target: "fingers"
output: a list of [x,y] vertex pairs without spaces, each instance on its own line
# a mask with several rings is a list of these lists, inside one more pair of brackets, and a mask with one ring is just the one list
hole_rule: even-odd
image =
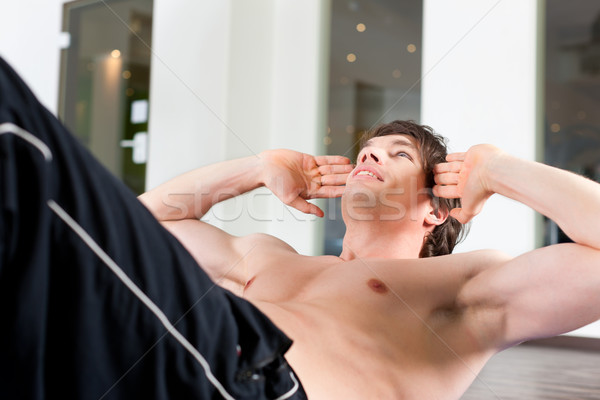
[[328,156],[315,156],[314,158],[316,162],[319,166],[334,164],[351,164],[351,160],[349,158],[342,156],[330,155],[326,155]]
[[436,174],[434,177],[435,183],[439,185],[454,185],[458,184],[459,180],[459,174],[455,173],[450,172],[446,173]]
[[437,164],[435,165],[433,170],[435,174],[439,174],[448,172],[452,172],[456,173],[460,172],[463,166],[463,162],[461,161],[453,161],[444,163]]
[[345,186],[322,186],[321,188],[312,194],[310,198],[333,198],[342,196],[345,190]]
[[[349,173],[353,170],[354,166],[350,164],[330,164],[326,165],[322,165],[317,168],[319,175],[318,179],[321,186],[335,186],[344,185],[348,177]],[[330,157],[335,157],[333,156],[327,156]]]
[[460,176],[459,174],[462,167],[462,162],[454,161],[453,162],[437,164],[434,168],[434,180],[436,184],[433,189],[434,194],[439,197],[448,198],[460,198],[462,194],[458,192],[458,187]]
[[433,188],[433,194],[438,197],[450,199],[456,198],[460,198],[461,196],[458,190],[458,186],[454,185],[435,185]]
[[321,177],[321,186],[336,186],[343,185],[345,184],[348,177],[348,173],[344,174],[326,175],[325,175]]
[[457,161],[463,161],[465,160],[466,152],[457,152],[449,154],[445,157],[448,162]]
[[300,197],[295,198],[289,205],[297,209],[302,212],[315,215],[319,217],[324,217],[324,212],[320,208],[313,204],[305,200]]
[[352,164],[337,164],[333,165],[322,165],[318,167],[318,170],[321,175],[340,174],[346,174],[352,171],[354,167]]

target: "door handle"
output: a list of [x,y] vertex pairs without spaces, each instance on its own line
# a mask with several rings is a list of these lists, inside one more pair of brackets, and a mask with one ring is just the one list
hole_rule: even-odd
[[148,132],[138,132],[134,134],[134,135],[132,140],[122,140],[119,145],[123,148],[132,148],[132,159],[133,163],[138,164],[142,164],[147,162],[148,154]]

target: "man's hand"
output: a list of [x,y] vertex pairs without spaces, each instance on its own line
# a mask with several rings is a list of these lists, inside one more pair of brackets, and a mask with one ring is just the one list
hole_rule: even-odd
[[284,203],[301,211],[323,217],[324,213],[319,207],[306,201],[307,199],[340,197],[344,190],[344,185],[349,173],[353,168],[348,158],[341,156],[316,156],[284,149],[262,151],[259,156],[262,162],[263,183]]
[[466,153],[451,153],[446,158],[447,162],[438,164],[434,168],[435,180],[436,184],[433,189],[434,194],[439,197],[448,198],[461,198],[462,207],[451,210],[450,215],[463,224],[468,222],[480,212],[485,202],[494,192],[490,187],[488,176],[492,166],[504,152],[491,145],[483,144],[471,147]]

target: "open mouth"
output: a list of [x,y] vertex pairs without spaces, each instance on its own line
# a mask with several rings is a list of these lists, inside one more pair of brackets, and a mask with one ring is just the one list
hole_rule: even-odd
[[361,167],[354,173],[354,177],[367,177],[375,179],[380,181],[384,181],[383,180],[379,174],[373,169],[366,167]]
[[378,179],[376,175],[369,171],[367,171],[363,170],[356,174],[356,176],[366,176],[364,175],[370,176],[374,178]]

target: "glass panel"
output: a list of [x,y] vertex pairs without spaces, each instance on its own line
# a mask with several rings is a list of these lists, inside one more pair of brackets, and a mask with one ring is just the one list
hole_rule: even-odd
[[[324,138],[328,154],[341,154],[355,160],[358,152],[358,140],[364,131],[379,123],[388,122],[397,119],[411,119],[418,122],[420,118],[420,92],[422,25],[422,0],[332,0],[328,135]],[[325,254],[339,255],[345,228],[341,215],[340,198],[328,202],[326,209],[325,236]]]
[[70,47],[62,54],[60,116],[64,123],[99,160],[114,174],[121,179],[136,193],[142,193],[145,188],[145,173],[150,72],[152,19],[153,0],[117,0],[91,1],[66,2],[64,10],[64,31],[70,32]]
[[[549,164],[581,174],[600,182],[600,93],[600,3],[596,0],[547,0],[546,17],[546,38],[545,129],[545,162]],[[550,244],[570,241],[553,221],[546,220],[545,235],[545,244]]]

